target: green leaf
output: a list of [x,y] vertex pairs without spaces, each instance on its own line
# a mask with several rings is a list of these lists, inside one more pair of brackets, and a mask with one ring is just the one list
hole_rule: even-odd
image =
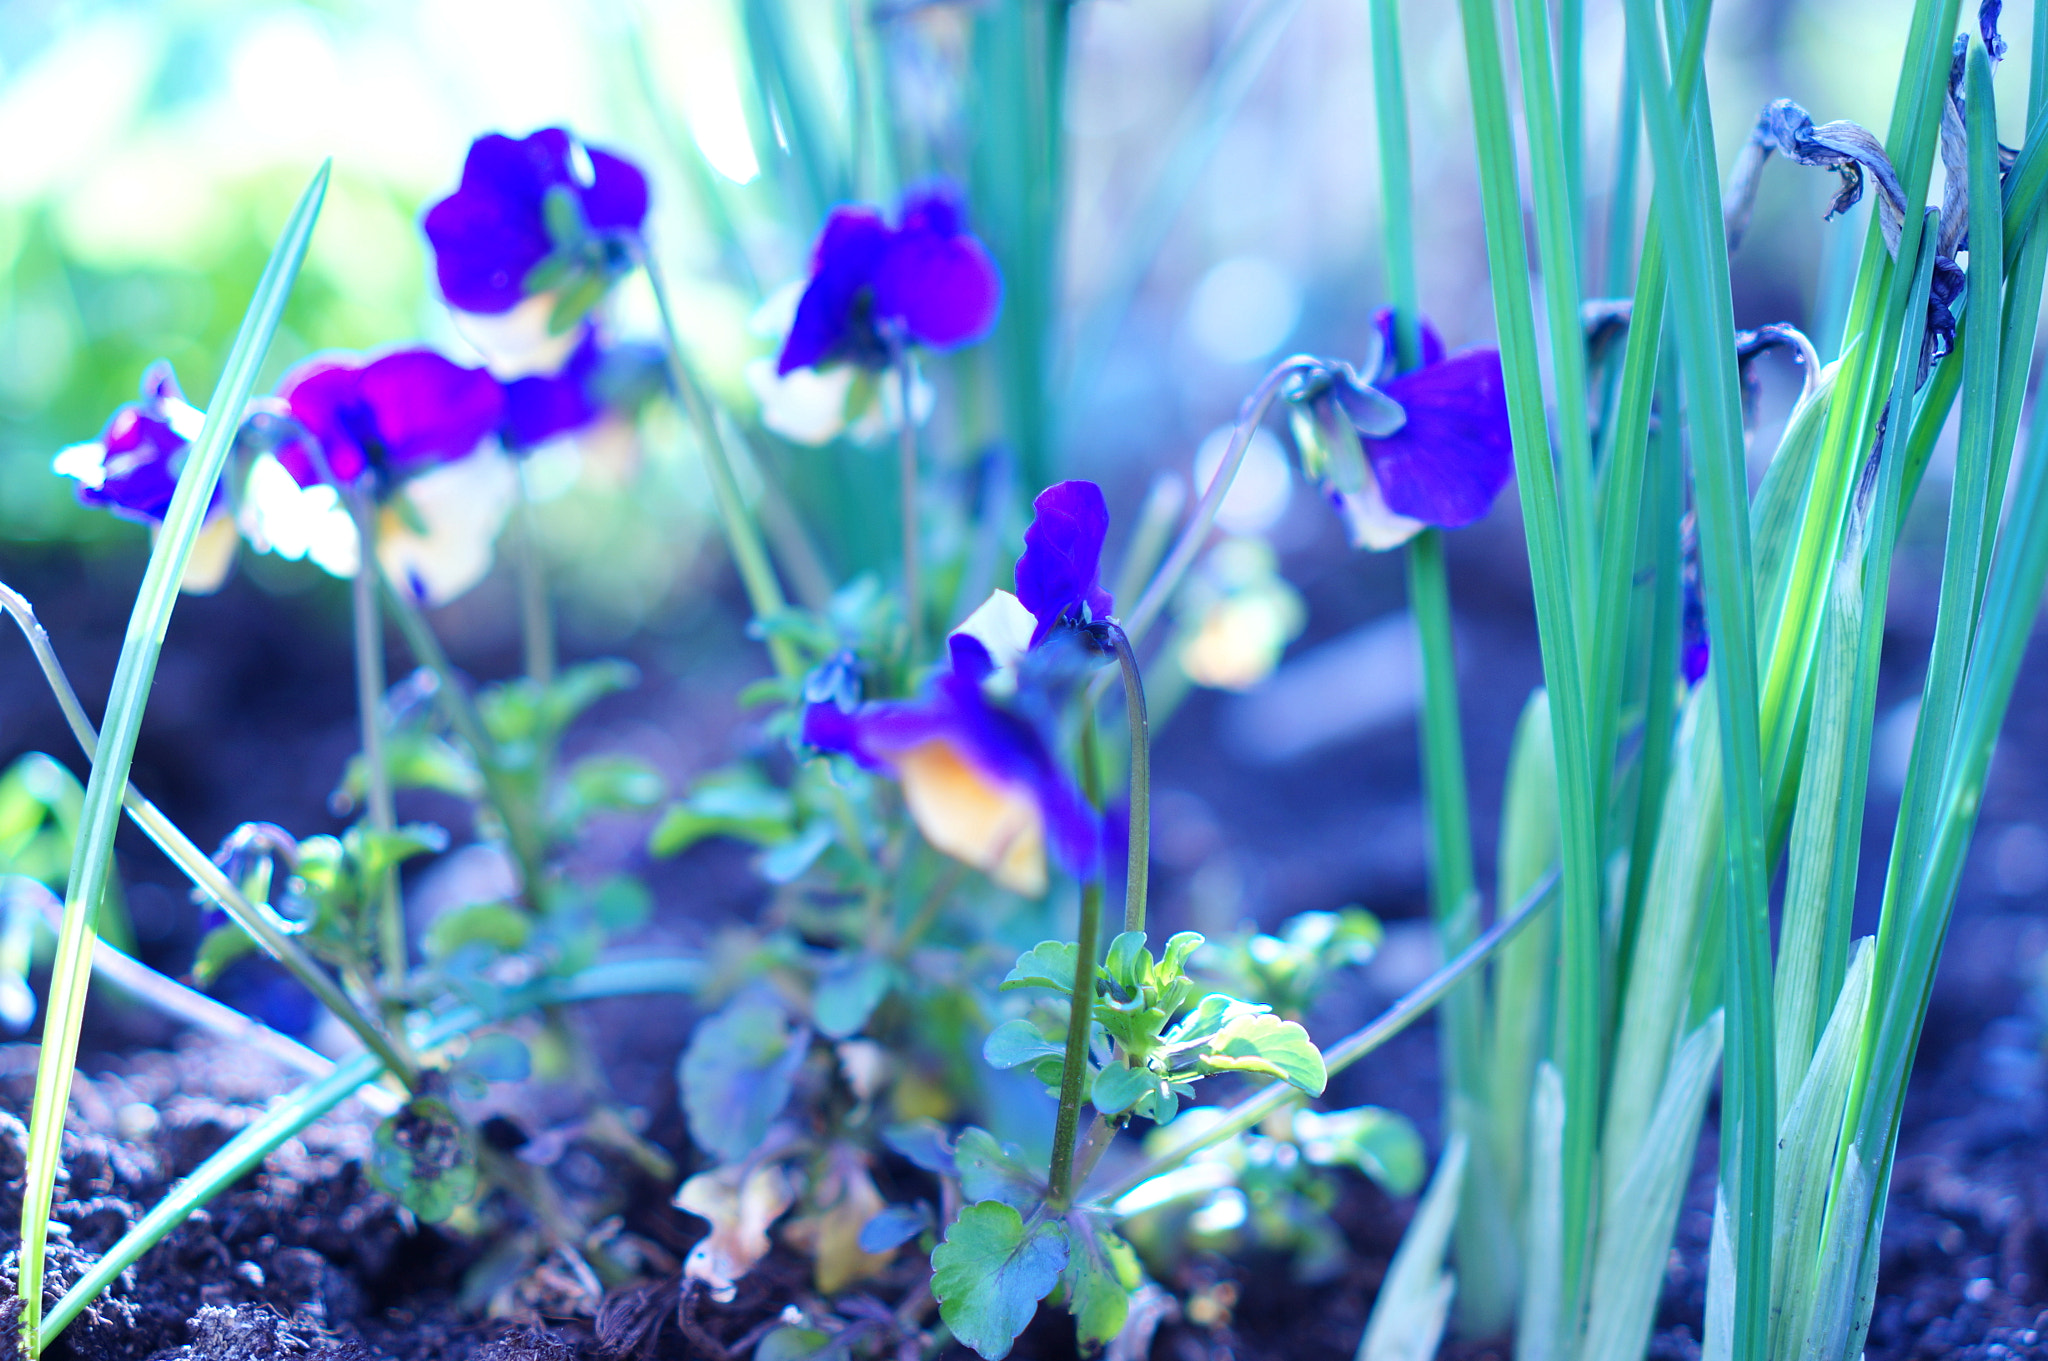
[[894,970],[887,961],[866,953],[833,959],[820,973],[812,1004],[812,1017],[819,1031],[830,1039],[844,1039],[857,1033],[864,1027],[875,1008],[887,994],[894,980]]
[[1113,1117],[1130,1110],[1143,1099],[1159,1092],[1164,1081],[1148,1069],[1130,1067],[1120,1063],[1111,1063],[1096,1074],[1089,1099],[1103,1115]]
[[1000,989],[1004,991],[1028,987],[1044,987],[1071,997],[1078,958],[1078,947],[1070,942],[1044,941],[1019,957],[1014,967],[1001,983]]
[[1043,1177],[1016,1146],[1000,1142],[986,1130],[971,1126],[961,1134],[953,1155],[963,1196],[972,1201],[996,1200],[1020,1210],[1033,1210],[1043,1201],[1045,1189]]
[[1143,1283],[1143,1274],[1133,1248],[1113,1230],[1105,1216],[1080,1210],[1068,1217],[1070,1255],[1066,1277],[1071,1311],[1076,1319],[1077,1339],[1083,1353],[1093,1353],[1108,1344],[1121,1332],[1128,1317],[1131,1294]]
[[[483,780],[476,766],[464,752],[438,736],[413,730],[402,730],[388,735],[384,755],[393,789],[430,789],[475,802],[484,796]],[[348,807],[360,806],[366,795],[368,767],[360,753],[350,758],[336,797]]]
[[[1467,1150],[1465,1135],[1453,1135],[1428,1192],[1411,1221],[1382,1284],[1357,1354],[1359,1361],[1426,1361],[1436,1355],[1445,1327],[1454,1286],[1451,1274],[1444,1269],[1444,1259],[1460,1200]],[[1660,1271],[1664,1259],[1655,1258]]]
[[726,1162],[738,1162],[761,1145],[770,1125],[789,1102],[795,1075],[808,1050],[808,1031],[793,1025],[783,1009],[773,1002],[748,994],[697,1024],[681,1062],[678,1076],[690,1134],[697,1143]]
[[1152,958],[1146,950],[1146,934],[1141,931],[1126,931],[1118,935],[1111,941],[1104,965],[1104,973],[1123,987],[1126,994],[1133,994],[1150,980],[1153,966]]
[[428,929],[423,943],[428,959],[437,962],[444,961],[466,946],[483,945],[495,953],[504,954],[515,952],[528,944],[532,923],[527,914],[506,903],[481,903],[449,910],[435,919]]
[[795,814],[795,805],[788,792],[768,784],[751,770],[724,771],[697,784],[686,799],[671,806],[649,836],[650,852],[660,857],[679,854],[702,840],[714,836],[725,836],[763,846],[782,842],[791,835]]
[[1174,934],[1167,942],[1158,972],[1170,978],[1184,974],[1187,961],[1197,949],[1201,948],[1207,941],[1202,934],[1192,931],[1185,931]]
[[1070,1258],[1066,1226],[1056,1220],[1037,1218],[1028,1226],[1015,1208],[996,1200],[969,1205],[949,1228],[945,1239],[932,1254],[932,1290],[941,1307],[941,1315],[957,1339],[989,1361],[1000,1361],[1035,1315],[1038,1303],[1056,1286]]
[[1302,1026],[1265,1012],[1235,1015],[1201,1051],[1201,1063],[1205,1070],[1261,1073],[1282,1079],[1312,1096],[1321,1094],[1327,1083],[1327,1072],[1323,1057]]
[[515,1036],[501,1032],[490,1032],[474,1038],[456,1065],[459,1070],[488,1082],[522,1082],[530,1075],[532,1067],[531,1054],[526,1044]]
[[437,1096],[418,1096],[380,1123],[373,1135],[371,1156],[367,1169],[373,1182],[427,1223],[440,1223],[473,1196],[478,1180],[475,1152],[468,1134],[453,1109]]
[[667,793],[667,781],[650,764],[631,757],[610,754],[591,757],[575,764],[567,774],[564,820],[575,826],[593,813],[605,811],[643,812],[651,810]]
[[1412,1195],[1422,1183],[1426,1164],[1422,1139],[1406,1116],[1373,1105],[1325,1113],[1299,1109],[1294,1115],[1292,1129],[1295,1141],[1308,1161],[1323,1166],[1351,1165],[1372,1179],[1394,1197]]
[[754,1353],[754,1361],[813,1361],[835,1350],[833,1336],[820,1330],[785,1325],[772,1330],[764,1336]]
[[355,864],[357,875],[362,882],[375,883],[386,872],[408,860],[422,855],[439,853],[447,848],[449,838],[445,830],[432,824],[410,823],[386,832],[379,832],[364,824],[352,828],[345,834],[344,845]]
[[192,982],[201,989],[209,987],[229,965],[256,950],[256,943],[239,925],[229,922],[209,930],[201,941],[191,970]]
[[807,871],[831,844],[835,836],[835,828],[831,821],[821,817],[808,824],[801,833],[769,848],[758,860],[757,870],[769,883],[782,884],[793,882]]
[[983,1059],[993,1067],[1006,1070],[1047,1058],[1063,1060],[1065,1044],[1048,1041],[1035,1025],[1025,1019],[1013,1019],[995,1028],[989,1035],[983,1046]]

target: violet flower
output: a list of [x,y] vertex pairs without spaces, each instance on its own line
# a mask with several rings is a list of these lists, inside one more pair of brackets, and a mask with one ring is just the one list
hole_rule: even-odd
[[444,299],[457,311],[489,315],[507,313],[538,294],[556,293],[564,300],[588,296],[579,316],[631,265],[630,240],[639,232],[648,209],[648,183],[639,168],[618,155],[582,143],[557,126],[517,139],[494,133],[477,138],[469,148],[458,189],[428,209],[422,225],[434,252],[437,279]]
[[982,338],[994,323],[1001,297],[1001,274],[980,241],[964,228],[964,211],[952,187],[939,183],[909,192],[903,203],[898,228],[889,228],[878,211],[865,205],[834,208],[814,248],[811,277],[803,293],[777,363],[777,375],[844,362],[878,370],[890,365],[893,341],[917,343],[935,349],[951,349]]
[[604,346],[595,327],[585,326],[578,334],[578,345],[560,371],[552,375],[531,375],[503,383],[503,415],[498,434],[509,452],[523,455],[549,442],[586,432],[613,418],[629,418],[645,400],[667,384],[665,362],[657,350],[641,344]]
[[[167,361],[157,361],[144,374],[140,400],[119,407],[96,440],[65,447],[53,461],[53,471],[75,479],[79,502],[155,528],[163,525],[187,456],[204,423],[204,414],[186,402]],[[224,482],[216,485],[181,588],[198,595],[219,589],[233,563],[237,534],[233,518],[225,513],[228,502]]]
[[1374,318],[1381,349],[1362,374],[1342,362],[1322,363],[1295,380],[1289,393],[1292,421],[1305,472],[1317,480],[1345,520],[1353,545],[1378,550],[1394,548],[1428,527],[1457,528],[1482,518],[1513,473],[1513,454],[1500,356],[1494,348],[1478,348],[1447,357],[1440,337],[1426,322],[1421,327],[1421,367],[1397,376],[1392,367],[1392,314],[1384,309]]
[[326,482],[316,448],[335,480],[347,488],[368,482],[374,493],[385,496],[405,479],[468,456],[498,427],[506,403],[499,384],[486,370],[466,368],[429,349],[407,349],[362,362],[349,358],[316,358],[289,372],[280,387],[280,397],[309,440],[287,440],[276,451],[278,461],[303,488]]
[[[1069,872],[1085,878],[1100,873],[1103,824],[1061,768],[1045,735],[1046,690],[1063,678],[1060,662],[1049,655],[1067,637],[1093,643],[1093,631],[1107,621],[1112,599],[1099,585],[1099,558],[1108,519],[1101,492],[1093,483],[1066,481],[1041,493],[1017,568],[1018,594],[996,591],[949,639],[950,666],[919,699],[848,705],[843,660],[827,663],[804,716],[803,739],[815,748],[847,754],[866,768],[888,774],[900,782],[911,815],[932,846],[982,870],[1004,887],[1032,897],[1044,893],[1047,882],[1047,850]],[[1048,658],[1045,666],[1024,665],[1034,654]]]

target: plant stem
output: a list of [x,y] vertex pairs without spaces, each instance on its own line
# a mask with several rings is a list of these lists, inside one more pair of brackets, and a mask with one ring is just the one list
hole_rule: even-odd
[[[711,404],[686,360],[665,284],[653,254],[644,241],[637,244],[637,254],[657,304],[667,365],[676,394],[701,448],[728,545],[757,622],[780,614],[787,606],[781,588],[740,490]],[[787,677],[797,674],[800,665],[789,640],[776,636],[767,641],[778,672]]]
[[[384,746],[383,704],[387,686],[381,621],[377,601],[376,507],[367,489],[353,486],[346,497],[357,529],[360,556],[358,569],[351,582],[356,677],[361,739],[366,769],[367,813],[372,832],[387,837],[396,829],[394,799]],[[378,904],[378,940],[385,987],[394,997],[403,990],[407,971],[405,926],[395,866],[385,866],[374,889]]]
[[1238,420],[1227,449],[1191,519],[1173,549],[1122,625],[1133,645],[1141,639],[1157,619],[1207,539],[1223,501],[1240,468],[1252,437],[1287,380],[1298,372],[1315,366],[1319,362],[1302,355],[1283,360],[1262,379],[1240,407]]
[[[1331,1076],[1368,1055],[1406,1028],[1529,924],[1555,896],[1561,879],[1554,868],[1506,915],[1455,958],[1409,992],[1376,1019],[1324,1051],[1326,1070]],[[1277,1081],[1225,1109],[1224,1117],[1198,1134],[1145,1161],[1094,1199],[1110,1207],[1139,1186],[1180,1165],[1188,1158],[1261,1123],[1270,1114],[1305,1097],[1298,1088]]]
[[528,677],[543,687],[552,684],[557,670],[557,649],[543,553],[534,516],[525,460],[516,461],[517,489],[513,512],[517,544],[516,555],[525,669]]
[[1048,1184],[1048,1203],[1055,1212],[1063,1212],[1072,1202],[1075,1148],[1089,1067],[1088,1063],[1103,892],[1100,879],[1092,878],[1083,882],[1075,973]]
[[1149,720],[1142,680],[1134,651],[1122,628],[1111,622],[1106,631],[1117,656],[1124,686],[1130,731],[1129,816],[1125,916],[1124,931],[1145,930],[1149,873],[1150,809],[1150,765]]
[[[913,372],[908,345],[899,340],[893,347],[893,372],[898,382],[900,403],[898,439],[904,606],[908,630],[908,659],[914,668],[923,654],[924,600],[922,590],[919,533],[920,468],[913,404]],[[886,412],[886,391],[881,398]]]

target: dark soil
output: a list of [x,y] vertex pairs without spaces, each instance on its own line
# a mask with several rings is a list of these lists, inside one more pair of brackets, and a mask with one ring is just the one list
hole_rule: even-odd
[[[368,1184],[360,1161],[373,1117],[351,1102],[281,1149],[260,1170],[166,1240],[66,1334],[55,1356],[229,1361],[274,1356],[353,1361],[558,1361],[601,1354],[600,1333],[648,1357],[740,1357],[806,1288],[803,1262],[778,1249],[727,1304],[679,1295],[669,1274],[703,1226],[667,1204],[670,1193],[608,1163],[628,1199],[627,1228],[649,1247],[647,1277],[604,1301],[544,1298],[520,1317],[491,1319],[459,1305],[456,1291],[484,1248],[453,1230],[418,1226]],[[1981,849],[1966,882],[1919,1058],[1889,1211],[1871,1358],[2048,1356],[2048,1084],[2043,1077],[2040,886],[2016,895]],[[1332,1035],[1354,1027],[1405,985],[1392,945],[1424,911],[1423,823],[1410,722],[1401,719],[1278,764],[1215,738],[1237,718],[1232,699],[1198,694],[1175,720],[1157,758],[1159,859],[1154,888],[1162,923],[1213,929],[1250,914],[1270,925],[1298,911],[1360,901],[1394,925],[1385,969],[1329,1003],[1312,1028]],[[331,592],[282,600],[239,580],[217,599],[181,604],[136,762],[136,781],[204,846],[247,819],[277,820],[303,836],[340,827],[326,796],[353,743],[347,656]],[[292,1081],[118,1005],[94,1005],[68,1142],[53,1258],[59,1284]],[[1152,1358],[1335,1361],[1350,1357],[1408,1212],[1361,1178],[1347,1178],[1335,1216],[1352,1251],[1339,1277],[1304,1287],[1281,1258],[1191,1258],[1167,1281]],[[599,705],[577,745],[634,749],[684,783],[744,742],[729,703],[749,646],[718,596],[706,591],[678,618],[623,645],[647,677],[640,691]],[[1452,556],[1483,883],[1496,830],[1491,821],[1515,716],[1538,673],[1518,530],[1506,505],[1491,525],[1460,537]],[[35,598],[90,707],[106,689],[132,586],[132,564],[0,561],[0,575]],[[645,860],[639,825],[600,828],[588,858],[649,877],[659,916],[644,944],[693,944],[759,902],[739,855],[713,845],[667,865]],[[690,1021],[682,1007],[614,1003],[586,1010],[587,1029],[621,1099],[650,1113],[649,1137],[694,1167],[676,1108],[672,1069]],[[1349,556],[1312,532],[1289,549],[1287,569],[1309,599],[1313,646],[1400,607],[1399,558]],[[188,965],[197,918],[175,873],[131,829],[122,832],[121,865],[145,958],[175,973]],[[1988,795],[1980,839],[2048,817],[2048,714],[2022,688]],[[1697,1356],[1712,1180],[1712,1120],[1672,1258],[1654,1355]],[[1333,1102],[1375,1101],[1409,1113],[1437,1143],[1434,1039],[1424,1024],[1333,1084]],[[82,768],[24,653],[0,657],[0,765],[37,748]],[[488,676],[514,669],[515,648],[486,622],[509,617],[492,586],[443,618],[459,661]],[[880,1310],[929,1320],[921,1271],[912,1264],[871,1286]],[[0,1047],[0,1109],[26,1117],[36,1051]],[[19,1128],[0,1126],[0,1247],[18,1218]],[[1071,1326],[1048,1311],[1019,1342],[1018,1357],[1072,1356]],[[1893,611],[1902,654],[1924,656],[1932,603],[1902,597]],[[1879,799],[1865,830],[1878,877],[1892,816]],[[1886,681],[1885,709],[1917,690],[1910,674]],[[400,812],[449,822],[453,811],[428,799]],[[1458,1357],[1505,1356],[1505,1346],[1457,1342]]]

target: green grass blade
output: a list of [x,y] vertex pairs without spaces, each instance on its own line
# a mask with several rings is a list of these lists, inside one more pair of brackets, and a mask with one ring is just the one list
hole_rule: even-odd
[[[1564,1086],[1563,1187],[1560,1327],[1576,1317],[1583,1275],[1601,1064],[1602,966],[1600,932],[1601,877],[1582,649],[1573,607],[1571,557],[1551,452],[1532,308],[1527,292],[1528,264],[1515,150],[1497,23],[1491,0],[1460,0],[1477,143],[1492,292],[1503,362],[1520,500],[1528,544],[1544,673],[1550,696],[1558,760],[1562,856],[1562,918],[1558,1042]],[[1546,1351],[1563,1344],[1551,1338]]]
[[1692,1167],[1699,1127],[1721,1054],[1723,1021],[1718,1012],[1685,1039],[1674,1059],[1637,1155],[1617,1188],[1613,1201],[1628,1208],[1627,1212],[1603,1216],[1594,1267],[1585,1340],[1579,1354],[1582,1361],[1635,1361],[1644,1354],[1663,1282],[1671,1237]]
[[112,875],[113,842],[142,715],[180,584],[263,360],[310,241],[328,183],[329,167],[323,164],[300,199],[262,275],[207,410],[204,425],[189,454],[144,575],[118,661],[98,750],[88,784],[44,1025],[24,1177],[19,1284],[23,1303],[21,1327],[24,1338],[38,1337],[46,1234],[61,1150],[61,1139],[90,973],[96,910]]
[[1570,1354],[1565,1340],[1576,1311],[1568,1312],[1566,1274],[1567,1193],[1565,1159],[1568,1132],[1565,1083],[1557,1067],[1546,1060],[1537,1069],[1529,1119],[1528,1196],[1525,1213],[1524,1270],[1514,1354],[1520,1361],[1561,1361]]
[[1388,1268],[1356,1355],[1358,1361],[1428,1361],[1435,1356],[1447,1323],[1455,1283],[1443,1264],[1461,1198],[1469,1145],[1463,1132],[1454,1134]]

